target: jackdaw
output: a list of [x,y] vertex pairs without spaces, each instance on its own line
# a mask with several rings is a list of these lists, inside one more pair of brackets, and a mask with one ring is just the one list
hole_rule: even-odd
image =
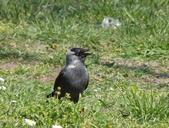
[[[47,94],[47,98],[55,96],[59,99],[65,96],[66,93],[70,94],[70,100],[74,102],[75,103],[77,103],[79,99],[79,95],[86,89],[89,83],[89,75],[85,64],[85,60],[87,56],[91,54],[88,49],[80,48],[71,48],[70,50],[69,48],[66,57],[66,63],[64,67],[59,74],[56,79],[54,84],[54,88],[52,93],[48,95]],[[58,93],[59,92],[61,93]]]

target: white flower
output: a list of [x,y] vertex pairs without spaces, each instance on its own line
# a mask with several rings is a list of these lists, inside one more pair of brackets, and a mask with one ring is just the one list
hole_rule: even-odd
[[36,124],[36,122],[32,120],[28,119],[24,119],[25,124],[29,125],[30,126],[35,126]]
[[4,82],[5,80],[4,79],[0,77],[0,81]]
[[62,126],[58,125],[52,125],[52,128],[64,128]]
[[6,87],[4,86],[0,86],[0,90],[1,90],[5,91],[6,89]]
[[94,92],[98,92],[98,90],[96,89],[94,89]]
[[109,90],[112,91],[113,91],[113,88],[111,86]]
[[16,103],[17,101],[16,100],[12,100],[11,103]]

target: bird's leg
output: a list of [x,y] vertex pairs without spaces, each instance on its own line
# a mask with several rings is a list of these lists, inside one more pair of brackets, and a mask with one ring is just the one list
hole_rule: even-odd
[[65,96],[66,92],[65,92],[61,90],[59,96],[58,94],[58,99],[60,99]]
[[72,93],[70,93],[70,97],[72,97],[69,99],[75,103],[77,103],[79,100],[79,92],[78,94]]

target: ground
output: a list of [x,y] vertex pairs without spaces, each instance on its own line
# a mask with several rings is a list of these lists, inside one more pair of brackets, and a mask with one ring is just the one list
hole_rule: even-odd
[[[38,128],[45,127],[50,127],[55,124],[67,128],[73,127],[92,128],[109,128],[118,127],[116,128],[129,127],[147,128],[161,127],[168,128],[169,122],[169,49],[169,27],[168,22],[169,18],[168,1],[164,0],[160,2],[155,0],[151,2],[145,0],[141,1],[130,1],[122,2],[117,0],[112,2],[111,0],[98,2],[92,1],[78,1],[79,3],[68,1],[58,2],[57,0],[49,2],[45,0],[40,2],[26,1],[19,2],[18,0],[14,0],[14,2],[3,2],[3,6],[0,4],[0,20],[0,75],[5,81],[0,81],[0,87],[5,87],[6,89],[0,89],[0,127],[6,128],[13,127],[29,127],[25,124],[24,119],[29,119],[35,121]],[[54,81],[65,62],[66,50],[71,47],[80,47],[89,48],[92,53],[86,60],[86,64],[90,76],[90,80],[88,88],[80,98],[79,102],[75,104],[68,100],[68,96],[59,101],[55,98],[46,99],[46,95],[50,93],[53,87]],[[104,16],[109,16],[118,19],[121,23],[118,29],[110,28],[102,28],[101,24]]]

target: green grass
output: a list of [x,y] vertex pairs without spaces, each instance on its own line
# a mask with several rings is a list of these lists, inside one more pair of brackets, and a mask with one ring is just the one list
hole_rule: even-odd
[[[0,82],[0,86],[6,87],[6,90],[0,90],[0,127],[6,128],[15,127],[27,127],[23,120],[26,118],[36,121],[36,127],[50,127],[55,124],[70,128],[111,128],[115,127],[120,128],[125,127],[152,128],[161,127],[168,128],[169,122],[169,69],[169,23],[169,0],[163,0],[142,1],[134,0],[122,1],[118,0],[96,1],[85,0],[74,1],[44,0],[21,0],[23,1],[15,0],[11,1],[7,0],[1,0],[0,7],[0,77],[4,78],[5,82]],[[86,47],[90,49],[93,54],[85,61],[90,74],[90,83],[88,88],[80,99],[77,105],[64,98],[61,102],[54,98],[46,99],[46,95],[52,91],[53,84],[58,72],[65,62],[65,56],[66,52],[69,47]],[[105,15],[119,19],[122,24],[118,29],[105,29],[101,27],[101,23]]]

